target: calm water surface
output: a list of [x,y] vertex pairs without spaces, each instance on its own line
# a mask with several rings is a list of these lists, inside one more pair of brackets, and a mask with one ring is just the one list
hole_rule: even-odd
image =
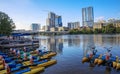
[[96,53],[100,54],[104,54],[106,51],[107,50],[103,48],[106,47],[112,47],[112,51],[111,51],[113,56],[114,56],[118,55],[120,58],[120,35],[116,34],[118,35],[70,35],[54,36],[34,36],[40,40],[40,44],[45,46],[50,50],[58,52],[56,53],[58,54],[54,57],[52,58],[57,60],[57,64],[56,64],[45,69],[46,70],[42,73],[40,74],[89,74],[87,73],[92,74],[120,74],[120,70],[118,73],[115,69],[111,69],[111,71],[106,70],[106,66],[98,66],[92,67],[88,66],[91,64],[87,63],[82,64],[82,62],[81,64],[82,59],[86,54],[89,48],[89,46],[96,46],[96,49],[99,51]]

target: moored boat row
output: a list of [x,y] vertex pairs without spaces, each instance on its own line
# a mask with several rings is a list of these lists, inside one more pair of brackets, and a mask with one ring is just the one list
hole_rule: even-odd
[[[89,62],[95,65],[100,65],[98,66],[102,65],[112,67],[116,69],[116,70],[120,70],[120,61],[118,56],[114,56],[112,55],[111,57],[111,53],[109,56],[108,54],[110,51],[111,50],[106,51],[109,52],[106,54],[99,54],[99,55],[95,53],[96,54],[91,53],[93,54],[88,54],[82,58],[82,63]],[[94,50],[93,49],[93,51],[94,51]]]
[[45,68],[58,62],[55,60],[51,60],[52,57],[56,55],[56,52],[48,51],[44,52],[42,51],[36,52],[36,50],[31,52],[35,52],[36,53],[27,52],[20,50],[22,51],[18,50],[14,51],[16,50],[10,50],[10,53],[8,53],[12,55],[9,56],[8,54],[0,52],[0,74],[34,74],[39,73],[43,71],[44,71]]

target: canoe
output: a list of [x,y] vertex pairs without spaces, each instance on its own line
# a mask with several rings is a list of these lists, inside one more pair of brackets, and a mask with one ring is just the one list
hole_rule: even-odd
[[[31,63],[28,61],[23,63],[24,66],[29,66],[30,68],[46,67],[54,64],[57,62],[56,60],[51,60],[46,62],[39,62],[40,63],[34,66],[34,65],[31,65]],[[31,66],[30,65],[31,65]]]
[[[11,62],[7,64],[9,65],[14,65],[15,63],[15,61],[11,61]],[[3,64],[0,65],[0,70],[3,69],[4,69]]]
[[[47,60],[37,61],[34,60],[33,63],[33,65],[36,64],[40,64],[45,62],[49,62]],[[25,67],[26,66],[32,65],[30,62],[31,61],[26,61],[22,63]]]
[[0,70],[5,68],[3,66],[3,65],[0,65]]
[[[45,68],[43,67],[38,67],[40,68],[36,68],[32,69],[28,68],[18,71],[14,73],[10,72],[13,74],[32,74],[41,73],[39,72],[44,71]],[[7,74],[7,70],[2,70],[1,72],[0,70],[0,74]]]
[[47,58],[45,59],[50,58],[51,58],[51,57],[56,55],[58,53],[54,52],[49,52],[51,53],[46,54],[39,58],[43,59]]
[[0,61],[0,65],[3,64],[3,61]]
[[30,68],[32,69],[33,68],[46,67],[50,66],[58,62],[55,60],[50,60],[50,61],[40,64],[39,64],[36,66],[31,66]]
[[39,72],[44,71],[44,67],[41,67],[32,69],[28,72],[22,73],[25,74],[32,74],[41,73]]
[[0,74],[7,74],[7,71],[6,70],[2,70],[1,69]]

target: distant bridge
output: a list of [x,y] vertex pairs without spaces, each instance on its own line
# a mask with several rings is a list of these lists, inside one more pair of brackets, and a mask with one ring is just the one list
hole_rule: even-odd
[[61,35],[68,34],[70,32],[68,31],[52,31],[54,32],[48,31],[13,31],[12,34],[28,34],[33,35],[34,34],[47,35]]

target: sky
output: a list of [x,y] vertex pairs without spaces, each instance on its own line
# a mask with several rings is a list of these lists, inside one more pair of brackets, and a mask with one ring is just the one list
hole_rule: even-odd
[[62,16],[63,26],[67,26],[67,23],[70,22],[74,22],[79,21],[82,26],[82,9],[83,8],[87,7],[92,6],[94,10],[94,20],[96,21],[100,19],[102,19],[106,20],[110,18],[120,18],[120,0],[0,0],[0,11],[4,12],[10,16],[13,20],[16,26],[16,29],[24,29],[29,30],[32,23],[38,23],[42,26],[46,25],[46,19],[48,15],[48,12],[53,12],[57,14]]

